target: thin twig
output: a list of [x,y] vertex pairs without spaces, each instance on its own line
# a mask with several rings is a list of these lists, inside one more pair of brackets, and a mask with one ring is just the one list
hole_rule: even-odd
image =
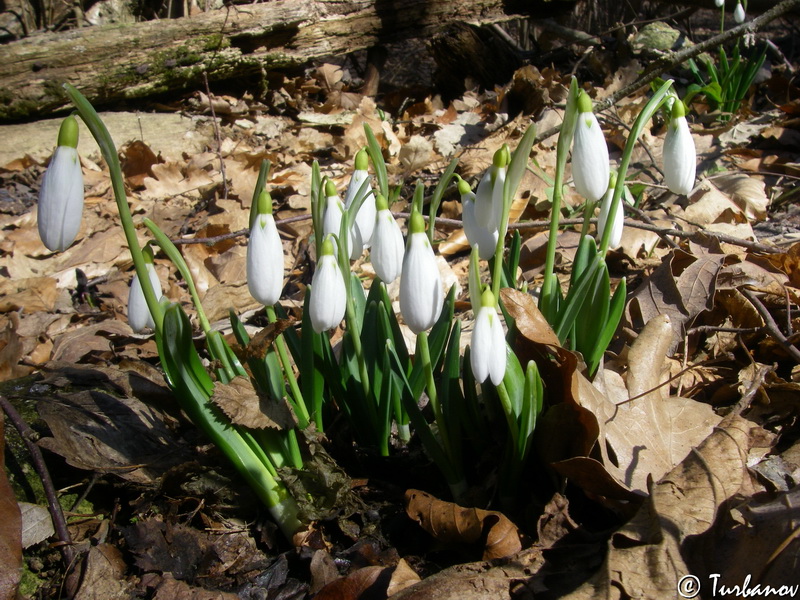
[[222,180],[223,190],[223,198],[228,199],[228,191],[226,173],[224,161],[222,155],[222,147],[221,136],[218,123],[213,104],[213,99],[211,93],[206,71],[202,73],[211,114],[217,149],[217,154],[220,165],[220,172]]
[[40,449],[35,442],[39,435],[31,429],[9,401],[4,396],[0,396],[0,405],[10,421],[18,431],[30,454],[33,465],[42,482],[45,495],[48,503],[48,507],[56,533],[61,543],[59,547],[68,570],[74,564],[75,553],[62,509],[54,486]]
[[780,330],[769,311],[758,298],[753,291],[743,287],[739,290],[751,303],[764,320],[766,330],[797,363],[800,363],[800,350],[791,343]]

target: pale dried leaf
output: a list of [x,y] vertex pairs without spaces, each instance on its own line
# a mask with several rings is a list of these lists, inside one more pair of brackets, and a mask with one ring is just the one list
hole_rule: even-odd
[[251,429],[288,429],[294,426],[295,422],[292,412],[283,398],[279,399],[270,398],[256,392],[249,378],[238,376],[226,384],[215,383],[214,392],[211,399],[230,419],[233,424],[244,426]]

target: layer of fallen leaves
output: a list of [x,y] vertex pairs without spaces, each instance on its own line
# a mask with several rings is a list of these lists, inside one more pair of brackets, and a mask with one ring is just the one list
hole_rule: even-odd
[[[798,549],[796,512],[800,462],[797,366],[781,344],[765,332],[766,318],[750,298],[755,293],[792,343],[799,323],[791,314],[800,300],[800,245],[790,230],[775,233],[776,252],[765,253],[717,238],[757,241],[786,186],[781,177],[798,175],[796,99],[758,115],[745,116],[715,130],[695,124],[695,138],[705,173],[688,199],[648,186],[640,202],[651,225],[694,233],[688,241],[629,226],[611,260],[614,280],[626,275],[631,292],[620,334],[596,378],[585,377],[582,357],[561,346],[530,295],[506,290],[502,298],[519,331],[515,348],[522,362],[537,361],[547,390],[547,405],[536,434],[534,457],[522,483],[528,511],[489,511],[486,502],[462,507],[419,490],[408,490],[406,514],[399,510],[403,491],[348,477],[314,439],[309,443],[313,475],[284,473],[314,524],[305,534],[303,547],[280,554],[281,541],[236,482],[219,473],[218,457],[188,427],[153,362],[157,354],[151,338],[133,335],[124,318],[132,267],[119,229],[106,167],[93,156],[82,157],[88,201],[77,243],[60,255],[49,254],[40,244],[30,202],[47,157],[24,157],[0,168],[16,202],[0,212],[0,382],[39,373],[4,393],[34,404],[40,442],[69,477],[114,482],[127,502],[82,514],[67,511],[68,525],[83,564],[66,583],[78,598],[307,598],[532,598],[673,597],[681,576],[694,573],[705,584],[712,573],[731,586],[746,579],[777,586],[792,582]],[[502,143],[514,148],[530,117],[510,118],[506,106],[520,101],[542,131],[560,123],[567,79],[551,68],[523,67],[506,88],[468,94],[446,105],[436,95],[414,99],[388,120],[373,99],[357,91],[343,66],[323,63],[303,76],[284,78],[269,91],[269,108],[250,97],[196,94],[189,134],[209,140],[205,152],[163,156],[155,142],[117,139],[135,221],[150,217],[171,237],[208,240],[181,246],[209,316],[217,322],[232,308],[254,327],[256,309],[245,284],[245,237],[227,235],[247,228],[252,190],[263,158],[273,163],[269,184],[282,230],[287,278],[285,308],[297,308],[310,277],[309,165],[315,159],[340,190],[345,186],[355,152],[365,144],[363,125],[369,123],[383,149],[393,185],[419,179],[430,189],[452,156],[459,156],[459,174],[474,184]],[[0,471],[0,556],[0,598],[16,588],[23,554],[44,555],[53,531],[40,494],[16,503],[4,471]],[[214,401],[233,420],[256,428],[291,426],[288,407],[258,397],[245,377],[215,389]],[[535,169],[526,173],[512,211],[513,222],[548,218],[552,183],[555,161],[555,136],[534,146]],[[440,265],[448,282],[464,283],[466,270],[464,231],[438,229]],[[615,157],[646,97],[641,93],[621,101],[603,123]],[[632,161],[642,182],[657,183],[663,130],[646,130]],[[548,233],[524,230],[520,276],[532,289],[539,282]],[[599,99],[628,83],[642,66],[636,59],[614,70],[591,58],[609,79],[591,92]],[[156,259],[168,297],[190,308],[188,295],[168,261]],[[579,234],[568,229],[558,237],[559,275],[568,274]],[[480,463],[485,481],[473,482],[472,498],[489,498],[496,470]],[[441,569],[435,559],[446,554],[483,559]],[[461,218],[456,194],[447,193],[442,216]],[[373,481],[392,479],[384,462],[366,473]],[[792,98],[797,88],[776,78],[769,85]],[[579,208],[581,200],[568,186],[564,200],[570,212]],[[368,261],[354,266],[367,280],[373,275]],[[15,445],[10,453],[24,463],[24,453]],[[394,208],[408,207],[404,194]]]

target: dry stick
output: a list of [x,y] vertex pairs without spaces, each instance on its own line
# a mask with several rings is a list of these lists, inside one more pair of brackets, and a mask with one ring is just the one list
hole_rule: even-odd
[[75,554],[71,538],[57,494],[39,446],[35,442],[38,436],[26,423],[10,402],[4,397],[0,395],[0,406],[19,433],[29,452],[35,469],[41,480],[55,530],[61,542],[60,549],[68,570],[74,562]]
[[[621,99],[637,91],[652,82],[670,69],[700,55],[704,52],[721,44],[749,33],[754,33],[770,22],[800,7],[800,0],[784,0],[772,8],[750,21],[744,23],[692,46],[676,52],[670,53],[650,63],[644,71],[635,81],[613,93],[607,98],[597,103],[596,108],[597,112],[604,110],[615,104]],[[559,125],[537,135],[536,142],[540,142],[558,133],[561,129]]]
[[[742,247],[754,251],[772,254],[779,254],[784,251],[779,248],[719,233],[702,229],[701,233],[715,238],[721,242]],[[625,220],[625,226],[653,232],[666,241],[670,246],[677,246],[669,237],[691,238],[698,233],[662,227],[653,224],[630,220]],[[192,244],[201,244],[212,245],[226,240],[249,235],[249,229],[243,229],[212,237],[198,238],[180,238],[172,240],[175,245]],[[550,220],[542,220],[513,223],[509,223],[509,230],[550,229]],[[436,217],[435,222],[437,226],[443,226],[455,229],[463,228],[462,220]],[[311,219],[311,215],[300,215],[276,220],[276,225],[305,221]],[[560,224],[566,226],[583,224],[583,218],[561,219]],[[397,212],[392,214],[397,218],[409,218],[411,214],[404,212]],[[627,204],[626,209],[641,215]],[[596,224],[597,219],[590,219],[591,223]],[[424,215],[425,220],[430,219]]]
[[767,375],[775,370],[775,367],[770,365],[763,365],[757,370],[756,374],[739,400],[732,408],[731,412],[737,415],[742,415],[743,412],[749,408],[757,392],[761,389],[765,382]]
[[765,321],[765,327],[768,332],[795,361],[800,364],[800,350],[791,343],[780,330],[768,310],[764,305],[757,297],[754,292],[746,288],[740,288],[740,292],[747,298]]

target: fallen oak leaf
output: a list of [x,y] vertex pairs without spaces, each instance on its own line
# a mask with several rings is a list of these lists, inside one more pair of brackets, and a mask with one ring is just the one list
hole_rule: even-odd
[[284,399],[269,398],[257,392],[249,378],[238,376],[226,384],[216,382],[211,400],[215,404],[226,414],[233,424],[240,425],[253,429],[278,429],[283,430],[292,428],[295,424],[294,415]]
[[507,557],[519,552],[522,548],[521,535],[516,526],[506,516],[499,512],[473,508],[466,508],[450,502],[440,500],[429,494],[420,490],[408,489],[405,494],[406,513],[434,538],[445,543],[454,543],[473,544],[480,541],[484,543],[483,560],[488,560]]

